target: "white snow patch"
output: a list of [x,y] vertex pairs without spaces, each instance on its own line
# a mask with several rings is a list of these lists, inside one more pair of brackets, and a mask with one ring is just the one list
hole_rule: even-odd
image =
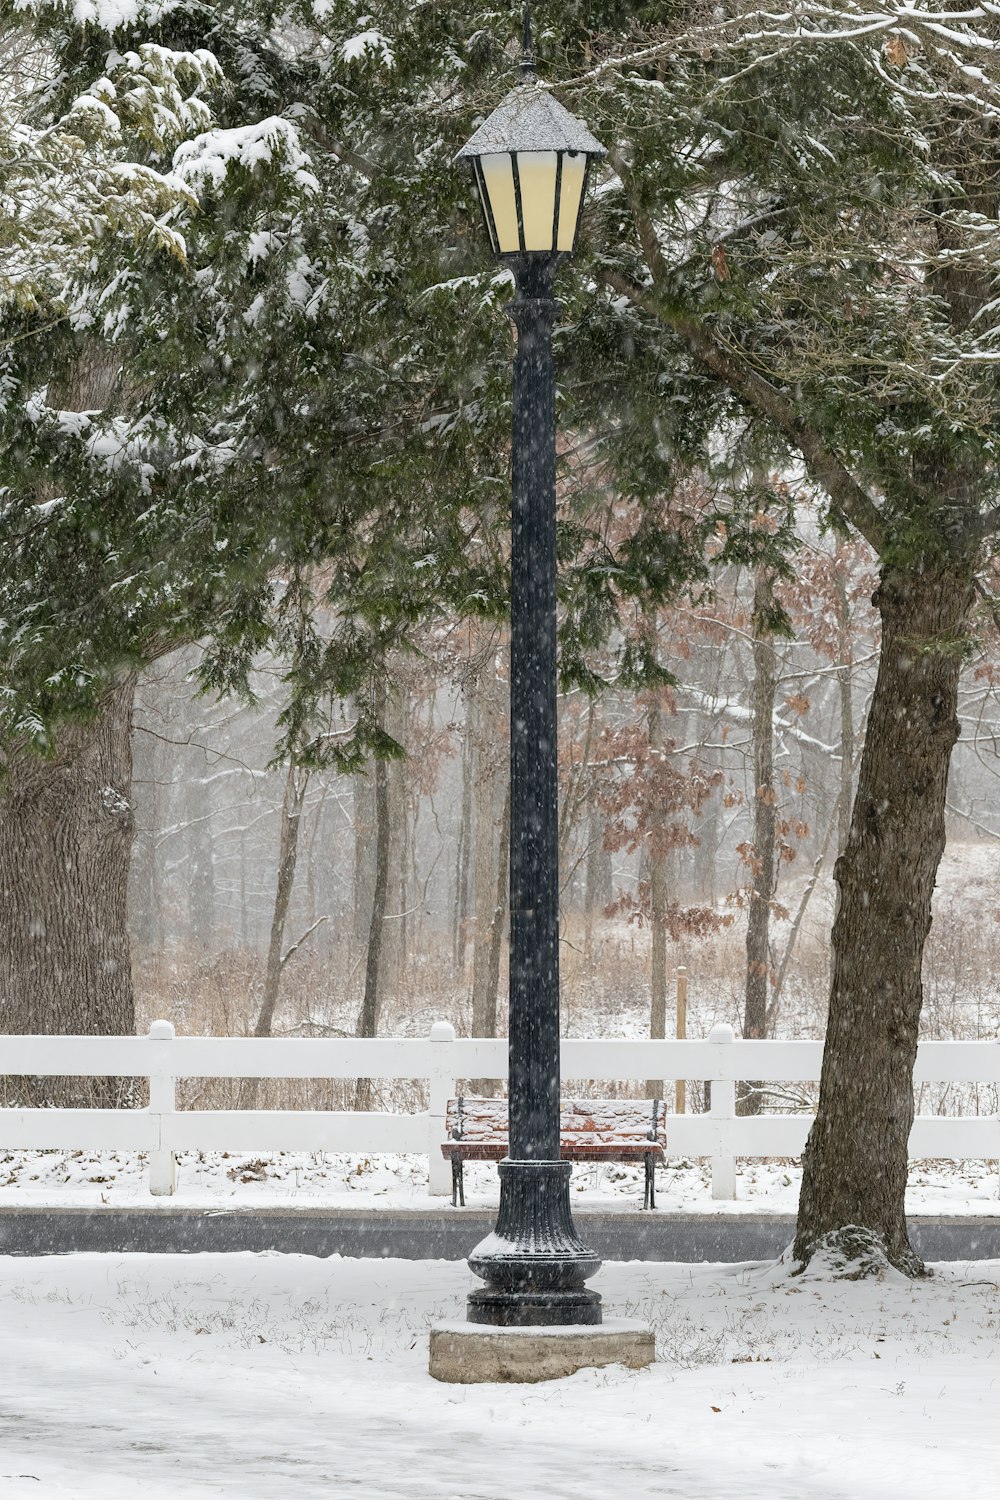
[[96,1255],[0,1260],[0,1312],[6,1345],[0,1377],[0,1467],[4,1500],[208,1497],[382,1500],[544,1500],[732,1500],[887,1500],[994,1494],[1000,1447],[995,1404],[1000,1265],[946,1266],[925,1285],[870,1281],[799,1286],[768,1266],[606,1265],[595,1280],[609,1315],[643,1318],[656,1328],[659,1362],[646,1372],[609,1368],[534,1387],[437,1385],[427,1373],[427,1329],[433,1323],[461,1318],[473,1279],[463,1263],[241,1255],[157,1256]]
[[272,116],[253,124],[230,129],[212,129],[180,145],[174,155],[174,170],[183,181],[195,188],[209,184],[217,188],[223,183],[230,167],[236,165],[251,173],[256,166],[278,163],[281,171],[293,176],[298,186],[312,191],[319,187],[314,175],[308,170],[309,158],[302,148],[298,131],[293,123],[279,116]]
[[342,58],[347,64],[364,57],[369,53],[379,53],[387,66],[393,66],[394,58],[390,40],[381,32],[373,27],[347,40],[342,46]]

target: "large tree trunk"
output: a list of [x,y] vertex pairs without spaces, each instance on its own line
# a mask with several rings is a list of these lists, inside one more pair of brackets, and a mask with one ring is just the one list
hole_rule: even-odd
[[[773,770],[773,720],[777,681],[777,659],[772,636],[767,624],[774,607],[772,579],[766,568],[758,568],[755,579],[753,656],[754,674],[751,696],[754,798],[753,807],[753,835],[746,949],[745,1003],[743,1033],[747,1039],[761,1039],[766,1035],[770,965],[769,941],[771,904],[776,884],[776,795]],[[761,1113],[761,1085],[751,1082],[741,1086],[737,1112],[746,1116]]]
[[[912,1083],[922,999],[921,966],[937,869],[945,844],[945,804],[949,763],[959,733],[957,702],[963,632],[973,597],[973,565],[960,560],[903,573],[885,566],[875,599],[882,621],[881,657],[862,756],[847,848],[834,867],[840,898],[833,930],[833,976],[818,1112],[806,1146],[794,1256],[800,1264],[808,1261],[822,1236],[833,1233],[847,1252],[877,1241],[893,1264],[909,1274],[919,1274],[923,1266],[909,1244],[904,1211],[909,1136],[914,1110]],[[843,1233],[850,1226],[859,1226],[862,1236]]]
[[[17,747],[5,753],[0,788],[0,1031],[32,1034],[134,1034],[135,1016],[127,920],[127,896],[134,825],[131,797],[132,743],[131,730],[135,677],[130,673],[113,684],[94,723],[63,727],[51,759]],[[124,1091],[116,1079],[7,1080],[8,1099],[73,1106],[116,1104]]]
[[838,664],[837,673],[840,714],[840,778],[838,855],[846,850],[850,830],[855,736],[853,709],[850,616],[846,574],[837,566],[834,581],[838,638]]

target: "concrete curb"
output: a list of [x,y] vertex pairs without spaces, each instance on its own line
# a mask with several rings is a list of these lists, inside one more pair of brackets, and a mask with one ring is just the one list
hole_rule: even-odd
[[[495,1210],[456,1209],[411,1210],[254,1208],[231,1210],[188,1208],[17,1208],[0,1208],[0,1254],[27,1256],[75,1253],[225,1253],[255,1251],[369,1258],[463,1260],[494,1224]],[[756,1214],[698,1216],[673,1214],[668,1211],[590,1212],[580,1209],[574,1217],[583,1236],[603,1259],[727,1263],[774,1259],[794,1238],[793,1216]],[[910,1227],[915,1249],[929,1261],[1000,1259],[1000,1217],[912,1217]]]

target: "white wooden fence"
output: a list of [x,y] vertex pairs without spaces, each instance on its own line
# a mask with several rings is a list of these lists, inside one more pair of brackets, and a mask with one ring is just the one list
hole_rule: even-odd
[[[148,1151],[150,1192],[162,1196],[174,1193],[177,1151],[218,1149],[234,1152],[316,1151],[428,1153],[431,1195],[450,1193],[450,1167],[441,1155],[447,1100],[456,1093],[456,1079],[507,1077],[507,1040],[457,1038],[450,1023],[435,1022],[427,1039],[282,1039],[178,1037],[169,1021],[154,1021],[147,1037],[0,1036],[0,1075],[147,1077],[150,1086],[148,1110],[0,1109],[0,1149],[76,1149]],[[799,1156],[811,1122],[808,1115],[735,1116],[736,1082],[741,1079],[790,1082],[818,1080],[823,1046],[819,1041],[737,1041],[732,1026],[716,1025],[705,1040],[567,1040],[562,1043],[561,1070],[565,1080],[707,1080],[711,1086],[710,1113],[667,1116],[668,1155],[712,1158],[714,1198],[736,1196],[735,1158]],[[430,1107],[421,1114],[258,1110],[176,1110],[175,1083],[180,1078],[354,1078],[359,1077],[426,1080]],[[1000,1158],[1000,1116],[917,1117],[909,1138],[912,1158]],[[996,1042],[941,1041],[920,1044],[914,1081],[1000,1083],[1000,1045]]]

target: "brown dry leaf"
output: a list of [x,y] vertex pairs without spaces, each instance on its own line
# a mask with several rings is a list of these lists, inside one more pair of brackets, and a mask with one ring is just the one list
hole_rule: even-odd
[[903,68],[908,64],[909,54],[905,41],[897,33],[888,37],[885,46],[885,55],[888,62],[894,67]]

